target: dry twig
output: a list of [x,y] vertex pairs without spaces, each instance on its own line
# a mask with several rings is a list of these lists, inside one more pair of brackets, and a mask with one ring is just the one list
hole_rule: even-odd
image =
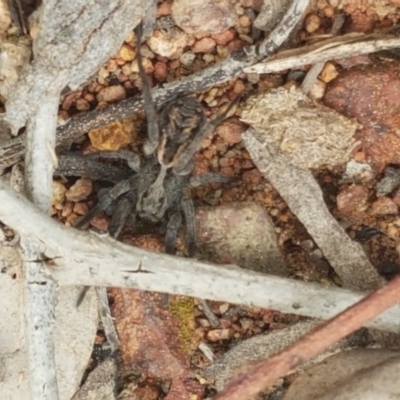
[[[36,238],[42,244],[41,251],[47,262],[42,265],[46,274],[50,275],[61,285],[75,285],[129,287],[137,289],[183,295],[273,309],[288,313],[310,316],[326,320],[362,298],[364,294],[334,287],[328,289],[318,285],[245,270],[232,266],[217,266],[190,259],[155,253],[120,243],[109,237],[99,237],[91,233],[73,230],[51,219],[0,180],[0,203],[4,206],[0,210],[0,219],[23,236]],[[370,323],[370,327],[395,332],[399,331],[400,310],[399,306]]]
[[319,354],[332,344],[345,337],[400,301],[400,275],[385,286],[365,298],[328,321],[324,323],[296,342],[269,359],[258,363],[245,374],[241,375],[215,398],[219,400],[249,400],[273,383],[277,379],[304,362]]
[[264,61],[248,67],[243,70],[247,73],[252,73],[263,74],[274,73],[288,69],[300,67],[304,65],[312,64],[364,54],[370,54],[375,52],[397,48],[400,46],[400,38],[393,35],[377,33],[370,34],[356,33],[352,33],[320,41],[311,45],[307,45],[299,48],[281,51],[269,57]]

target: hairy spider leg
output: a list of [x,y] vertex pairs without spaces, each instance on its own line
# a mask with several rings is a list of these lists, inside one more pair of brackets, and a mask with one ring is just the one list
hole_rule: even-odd
[[118,238],[123,227],[124,227],[127,220],[132,214],[136,202],[132,200],[131,196],[128,196],[132,193],[132,189],[129,192],[125,194],[118,198],[116,206],[114,211],[112,215],[109,227],[109,235],[116,239]]
[[207,173],[202,175],[196,176],[192,176],[189,181],[189,185],[188,186],[192,188],[201,186],[205,184],[214,183],[230,183],[236,181],[236,178],[232,178],[221,174],[215,173]]
[[159,143],[159,129],[157,116],[156,111],[153,100],[149,83],[143,67],[143,62],[142,57],[140,51],[142,36],[142,23],[140,23],[135,30],[137,38],[137,58],[139,73],[139,75],[142,81],[142,92],[144,103],[144,108],[146,115],[147,119],[148,131],[148,139],[144,145],[143,150],[146,155],[153,154]]
[[181,213],[179,209],[175,209],[174,211],[170,213],[166,229],[165,242],[165,250],[167,254],[175,254],[176,242],[177,235],[180,227],[182,223],[182,217]]
[[132,186],[132,179],[128,179],[118,183],[106,192],[99,201],[87,214],[77,221],[74,225],[77,228],[81,228],[93,218],[100,213],[106,210],[110,206],[112,202],[119,198],[122,195],[130,190]]
[[195,213],[194,204],[192,199],[188,196],[185,193],[181,201],[181,206],[183,213],[185,217],[186,229],[186,235],[188,255],[193,258],[196,248],[196,234]]
[[130,168],[135,172],[139,172],[141,163],[139,155],[133,152],[128,150],[121,149],[117,151],[100,151],[92,153],[86,154],[85,157],[89,159],[96,159],[96,160],[101,158],[106,159],[120,159],[125,160]]
[[54,173],[55,176],[84,176],[96,180],[101,180],[114,183],[120,182],[121,180],[128,179],[131,174],[131,171],[127,169],[123,169],[112,165],[107,165],[79,154],[67,154],[58,156],[58,166]]
[[222,121],[226,119],[229,113],[232,109],[238,102],[237,99],[230,104],[226,110],[214,119],[206,122],[197,134],[180,155],[175,162],[172,168],[174,173],[178,175],[185,175],[191,172],[193,168],[193,156],[195,152],[199,149],[202,143],[207,137]]

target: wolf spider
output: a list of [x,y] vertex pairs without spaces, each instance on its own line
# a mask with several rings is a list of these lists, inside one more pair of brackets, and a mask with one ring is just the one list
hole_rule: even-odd
[[[172,255],[175,251],[175,243],[178,231],[182,223],[182,212],[185,219],[186,225],[188,254],[193,255],[195,247],[195,219],[193,202],[186,192],[188,188],[211,182],[230,182],[230,178],[217,174],[208,174],[198,177],[190,177],[194,165],[193,156],[209,133],[226,117],[230,108],[212,120],[208,121],[200,104],[194,97],[179,98],[171,101],[157,114],[143,67],[140,51],[137,52],[139,71],[143,87],[143,93],[148,129],[148,138],[143,147],[144,156],[142,159],[136,154],[127,151],[111,152],[100,152],[86,156],[86,160],[90,158],[124,158],[133,171],[128,177],[125,173],[119,182],[115,182],[115,172],[112,175],[115,185],[100,196],[98,203],[82,218],[74,226],[80,229],[97,215],[114,204],[114,209],[108,231],[112,237],[117,238],[126,222],[132,215],[154,223],[159,222],[167,217],[165,244],[166,252]],[[97,165],[97,172],[101,171],[101,166],[91,159],[87,167],[82,167],[81,174],[91,177],[91,172]],[[141,42],[141,31],[139,26],[136,32],[139,50]],[[57,174],[71,175],[70,170],[61,168]],[[78,161],[85,164],[84,156],[75,156],[75,166]],[[77,168],[72,173],[76,174]]]

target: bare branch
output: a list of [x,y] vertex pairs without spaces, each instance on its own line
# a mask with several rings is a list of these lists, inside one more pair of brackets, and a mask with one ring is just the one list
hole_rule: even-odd
[[[362,294],[339,288],[323,288],[318,285],[277,277],[240,269],[234,266],[216,266],[189,259],[154,253],[123,244],[108,237],[99,237],[93,234],[68,228],[51,219],[10,188],[0,180],[0,202],[5,206],[0,209],[0,219],[24,236],[36,238],[41,244],[42,254],[48,259],[47,270],[61,285],[73,285],[129,287],[137,289],[177,294],[273,309],[288,313],[311,316],[317,318],[326,319],[362,298]],[[369,325],[379,329],[393,331],[398,331],[399,327],[400,305]]]
[[[34,63],[24,65],[20,78],[8,97],[6,103],[6,119],[15,135],[22,126],[27,125],[25,171],[28,197],[45,213],[49,213],[52,191],[53,161],[58,105],[61,90],[68,85],[74,89],[89,77],[118,49],[124,38],[144,16],[148,4],[139,0],[133,1],[78,1],[60,3],[52,0],[43,2],[36,15],[39,28],[37,36],[33,43]],[[28,235],[21,235],[21,243],[25,258],[25,281],[26,285],[25,308],[26,330],[29,355],[29,375],[31,395],[33,399],[58,399],[53,334],[54,307],[56,303],[55,282],[50,278],[46,268],[42,249],[36,238]]]
[[258,363],[245,374],[238,377],[222,392],[215,398],[219,400],[249,400],[270,385],[277,379],[283,376],[300,364],[319,354],[334,343],[345,337],[400,301],[400,275],[385,286],[315,329],[304,337],[267,360]]
[[295,49],[284,50],[274,55],[269,57],[263,62],[245,68],[243,72],[262,74],[274,73],[288,69],[300,67],[306,65],[365,54],[370,54],[375,52],[397,48],[400,46],[400,38],[391,35],[377,34],[371,34],[352,33],[332,38],[309,45]]
[[[40,248],[33,237],[21,236],[21,244],[25,258],[25,325],[28,342],[29,372],[30,387],[32,399],[59,399],[56,376],[55,353],[53,334],[53,327],[56,299],[56,283],[47,277],[45,273]],[[51,204],[53,165],[51,153],[55,145],[55,134],[57,118],[59,93],[53,92],[38,106],[36,114],[30,118],[27,128],[27,155],[25,165],[26,189],[27,196],[45,213],[49,213]]]

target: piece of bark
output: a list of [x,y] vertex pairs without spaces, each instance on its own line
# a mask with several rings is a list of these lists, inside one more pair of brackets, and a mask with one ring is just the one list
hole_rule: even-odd
[[384,282],[368,259],[360,244],[353,242],[330,213],[324,201],[322,192],[311,172],[292,166],[290,158],[279,151],[276,145],[266,142],[265,135],[260,133],[253,129],[249,129],[243,136],[245,145],[257,167],[278,191],[294,214],[298,217],[323,253],[326,258],[343,282],[345,287],[357,290],[371,290],[381,286]]

